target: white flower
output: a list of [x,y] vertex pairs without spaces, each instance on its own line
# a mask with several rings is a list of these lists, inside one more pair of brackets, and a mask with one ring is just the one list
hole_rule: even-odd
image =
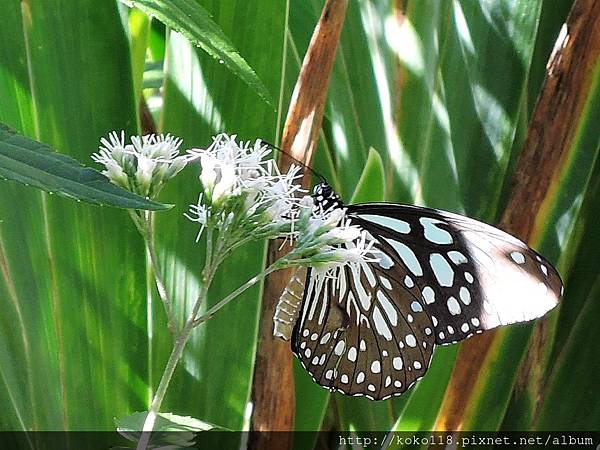
[[211,145],[205,149],[192,149],[188,151],[190,155],[189,161],[200,159],[201,171],[200,178],[207,201],[217,203],[226,201],[228,197],[240,195],[244,192],[255,190],[270,182],[273,175],[272,162],[263,160],[270,152],[267,146],[263,145],[260,140],[255,141],[254,147],[250,147],[248,142],[236,143],[235,136],[229,136],[225,134],[221,134],[214,137]]
[[200,180],[205,190],[212,192],[217,176],[216,167],[218,163],[217,159],[214,155],[210,154],[204,154],[200,156],[201,172],[200,176]]
[[[236,142],[235,137],[222,134],[213,138],[212,144],[206,149],[189,149],[190,160],[200,160],[200,178],[203,190],[202,199],[211,209],[215,217],[227,217],[231,214],[240,220],[215,221],[215,227],[225,231],[231,224],[244,229],[257,238],[272,238],[283,235],[289,237],[296,217],[297,206],[300,201],[298,194],[302,190],[297,182],[300,177],[300,169],[294,166],[285,174],[280,173],[275,161],[266,158],[271,151],[259,139],[252,145],[247,142]],[[236,230],[228,230],[232,233]]]
[[281,174],[275,161],[266,159],[270,150],[258,140],[252,145],[243,142],[237,143],[234,136],[222,134],[215,137],[209,148],[189,150],[190,160],[200,160],[200,179],[203,190],[196,205],[192,205],[186,217],[201,225],[200,234],[205,227],[214,227],[227,239],[236,240],[285,237],[284,244],[290,241],[296,244],[286,258],[286,264],[319,267],[327,270],[347,264],[359,265],[378,260],[378,251],[373,248],[374,242],[370,234],[363,231],[346,216],[346,209],[340,208],[326,211],[316,206],[312,197],[306,196],[298,183],[300,176],[300,167],[292,166],[287,173]]
[[129,189],[138,194],[152,198],[156,196],[164,183],[173,177],[183,169],[187,163],[187,157],[178,154],[182,140],[167,134],[166,136],[160,135],[131,136],[131,144],[125,144],[125,135],[122,130],[119,134],[111,132],[107,138],[102,138],[98,152],[92,155],[93,160],[104,165],[106,169],[103,173],[114,183]]
[[139,188],[141,193],[147,194],[150,188],[152,181],[152,177],[157,164],[155,160],[143,154],[138,154],[137,161],[137,169],[135,175]]
[[202,194],[199,195],[198,201],[196,205],[190,205],[189,213],[184,213],[184,216],[190,220],[199,223],[201,227],[196,239],[196,242],[198,242],[203,231],[207,223],[210,218],[210,210],[207,206],[203,204],[202,199]]
[[105,163],[106,170],[101,172],[110,179],[114,183],[124,188],[128,188],[128,179],[127,175],[122,168],[116,161],[111,159],[107,159]]
[[236,174],[236,169],[234,165],[221,165],[220,175],[218,181],[215,185],[212,192],[212,202],[218,202],[224,198],[240,191],[235,189],[238,182]]
[[357,226],[351,225],[347,222],[341,226],[338,226],[325,233],[322,237],[322,239],[334,242],[339,241],[339,243],[346,243],[351,242],[357,239],[361,236],[361,229]]

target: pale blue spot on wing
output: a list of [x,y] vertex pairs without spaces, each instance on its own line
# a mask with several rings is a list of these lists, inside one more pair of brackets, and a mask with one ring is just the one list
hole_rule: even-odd
[[441,254],[437,253],[430,254],[430,265],[438,282],[442,286],[451,287],[453,284],[454,276],[454,272],[453,270],[447,261]]
[[402,220],[384,216],[367,214],[365,215],[360,215],[361,218],[390,229],[396,232],[407,234],[411,232],[410,224]]
[[409,270],[416,276],[422,276],[423,272],[422,268],[415,254],[409,247],[402,243],[392,239],[384,238],[393,248]]
[[449,232],[438,227],[436,225],[444,222],[436,219],[425,217],[423,217],[419,220],[424,230],[424,235],[427,240],[433,243],[443,245],[448,244],[452,244],[453,240],[451,235]]

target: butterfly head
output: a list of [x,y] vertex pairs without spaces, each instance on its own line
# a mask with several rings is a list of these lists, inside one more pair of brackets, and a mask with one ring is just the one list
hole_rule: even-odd
[[314,187],[312,194],[313,199],[316,207],[321,209],[325,212],[331,211],[335,209],[343,207],[343,203],[340,197],[335,193],[330,185],[325,182],[321,182]]

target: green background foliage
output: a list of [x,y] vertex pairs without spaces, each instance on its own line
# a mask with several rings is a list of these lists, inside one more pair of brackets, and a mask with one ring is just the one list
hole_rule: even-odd
[[[347,201],[399,201],[446,209],[494,223],[501,213],[550,52],[571,5],[570,0],[410,1],[350,1],[330,87],[315,166]],[[0,37],[0,122],[88,165],[101,137],[113,130],[140,133],[139,96],[149,105],[159,131],[183,137],[185,148],[209,145],[211,136],[221,131],[278,143],[292,90],[323,2],[204,0],[189,29],[208,30],[221,41],[209,54],[162,24],[113,0],[32,0],[25,2],[2,0],[4,16]],[[9,182],[0,183],[0,381],[0,430],[112,430],[115,418],[146,410],[171,346],[162,307],[155,293],[142,242],[124,211],[86,205]],[[548,356],[538,368],[544,387],[531,387],[517,375],[527,357],[532,325],[514,326],[504,331],[494,350],[498,359],[479,378],[475,398],[462,420],[468,430],[591,430],[600,422],[596,381],[600,366],[598,335],[600,274],[596,259],[600,244],[595,218],[600,207],[598,176],[599,69],[597,63],[584,112],[572,126],[577,130],[564,170],[549,202],[544,228],[533,245],[556,262],[566,283],[565,301],[549,316]],[[161,409],[238,431],[247,425],[246,411],[251,389],[261,290],[256,286],[195,332]],[[296,430],[433,430],[456,357],[458,345],[437,349],[427,376],[403,397],[381,403],[329,394],[314,384],[300,366],[296,366]],[[191,166],[163,191],[160,201],[176,206],[157,217],[159,251],[168,288],[176,300],[181,321],[198,291],[203,255],[195,241],[197,229],[181,215],[198,198],[197,167]],[[259,271],[265,260],[265,244],[257,243],[241,248],[219,271],[206,308]],[[139,1],[174,19],[168,25],[182,25],[171,8],[194,8],[195,0]],[[393,9],[405,5],[403,18]],[[310,443],[297,442],[297,448],[311,448]],[[228,63],[219,64],[219,51]]]

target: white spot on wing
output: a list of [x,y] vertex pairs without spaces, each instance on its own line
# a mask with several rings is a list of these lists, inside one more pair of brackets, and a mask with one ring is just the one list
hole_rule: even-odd
[[371,365],[371,372],[375,374],[380,373],[381,369],[381,366],[379,361],[378,360],[374,360]]
[[379,335],[383,336],[386,340],[391,341],[392,339],[392,334],[388,326],[383,317],[379,308],[376,305],[373,309],[373,315],[372,315],[374,323],[375,330],[377,331]]
[[384,269],[389,269],[394,266],[393,260],[384,252],[380,252],[378,255],[379,257],[379,266],[383,268]]
[[510,255],[514,262],[518,264],[524,264],[525,260],[525,258],[523,254],[519,252],[515,251],[512,251]]
[[461,313],[461,309],[459,304],[457,300],[452,296],[448,298],[447,302],[447,306],[450,313],[450,314],[454,315],[458,315]]
[[411,310],[414,312],[422,312],[423,310],[421,304],[416,301],[413,301],[411,304]]
[[471,302],[471,296],[469,290],[465,287],[464,286],[460,288],[459,293],[460,300],[466,305],[469,305]]
[[392,326],[397,326],[398,320],[398,316],[396,310],[390,300],[379,290],[378,290],[376,294],[377,299],[388,317],[390,322]]
[[350,347],[347,353],[347,357],[349,361],[354,362],[356,361],[357,356],[357,352],[356,347],[352,347],[354,346]]
[[427,305],[435,302],[435,293],[431,287],[429,286],[425,286],[422,292],[423,298]]
[[376,286],[376,279],[374,274],[369,264],[361,264],[361,268],[362,268],[365,274],[369,284],[372,288]]
[[468,261],[465,255],[458,251],[453,250],[447,253],[448,257],[457,265],[465,263],[469,262]]
[[380,276],[379,278],[381,283],[386,289],[391,290],[392,290],[392,285],[388,278],[384,277],[385,276]]
[[406,344],[410,347],[416,347],[416,340],[413,334],[407,334],[405,338]]

